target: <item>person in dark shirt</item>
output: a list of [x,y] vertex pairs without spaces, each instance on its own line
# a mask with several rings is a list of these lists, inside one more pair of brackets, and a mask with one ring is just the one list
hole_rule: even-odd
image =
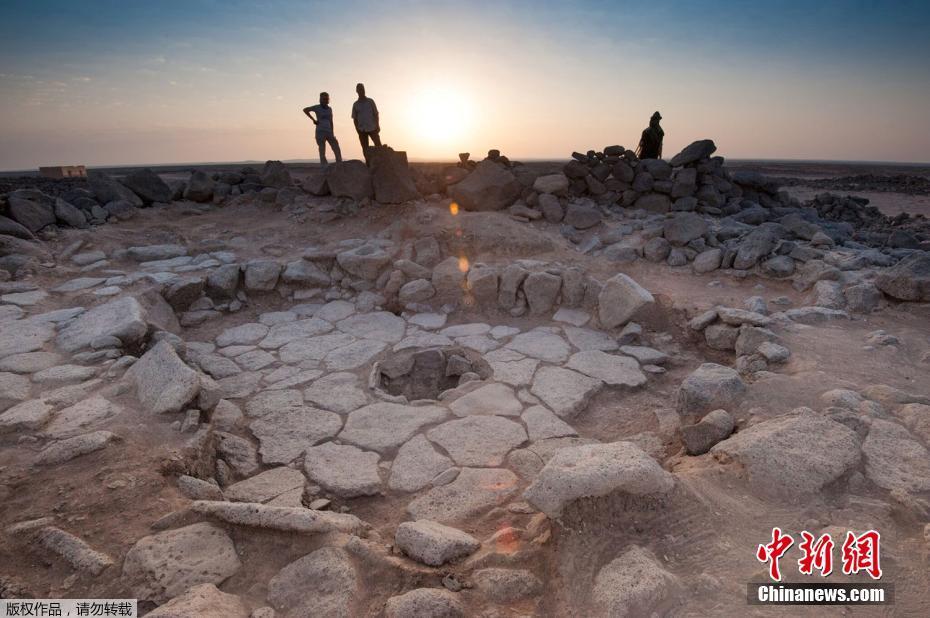
[[652,116],[648,127],[643,131],[636,155],[641,159],[657,159],[661,158],[662,150],[662,144],[664,136],[664,132],[659,123],[662,117],[657,110]]
[[303,112],[313,121],[316,126],[315,136],[319,151],[320,163],[325,168],[328,164],[325,151],[327,141],[335,156],[337,163],[342,162],[340,146],[334,135],[333,120],[333,112],[329,104],[329,94],[323,91],[319,96],[320,104],[304,108]]

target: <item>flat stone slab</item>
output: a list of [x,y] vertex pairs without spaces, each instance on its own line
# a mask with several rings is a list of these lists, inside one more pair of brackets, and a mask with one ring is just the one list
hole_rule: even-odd
[[14,321],[5,323],[0,326],[0,358],[38,351],[42,349],[48,341],[55,337],[56,330],[54,324],[42,323],[21,323]]
[[102,449],[112,442],[118,440],[118,436],[108,431],[94,431],[51,443],[38,454],[35,460],[35,465],[56,465]]
[[248,323],[229,328],[223,331],[216,339],[216,345],[222,347],[234,345],[252,345],[257,343],[263,339],[268,333],[269,327],[263,324],[257,323]]
[[378,463],[380,459],[379,454],[369,451],[365,451],[350,445],[338,445],[330,442],[307,449],[304,460],[304,469],[309,479],[337,496],[348,498],[376,494],[382,489]]
[[647,365],[661,365],[667,362],[669,358],[667,354],[653,348],[645,346],[640,346],[624,345],[619,349],[623,354],[635,358],[640,364]]
[[48,295],[44,290],[34,290],[32,291],[11,293],[0,296],[0,302],[14,305],[22,307],[28,307],[39,303],[46,299]]
[[563,363],[569,356],[570,348],[567,342],[559,335],[547,329],[538,328],[527,332],[518,334],[505,346],[509,349],[514,350],[532,358],[552,363]]
[[0,361],[0,372],[7,371],[14,373],[34,373],[61,364],[63,358],[53,352],[26,352],[22,354],[16,354],[9,356]]
[[302,491],[306,480],[302,472],[286,466],[280,466],[238,482],[226,488],[224,492],[225,496],[228,500],[241,502],[266,503],[296,489]]
[[441,330],[439,334],[452,338],[474,336],[488,334],[491,330],[491,326],[484,323],[469,323],[467,324],[455,325],[447,327]]
[[51,417],[53,408],[41,399],[33,399],[17,404],[0,414],[0,434],[12,432],[39,430]]
[[52,291],[58,293],[70,293],[85,290],[96,286],[102,283],[107,279],[103,278],[97,278],[84,277],[80,278],[72,279],[53,288]]
[[577,432],[567,423],[543,406],[532,406],[523,413],[521,418],[526,426],[528,437],[533,442],[546,439],[570,436],[576,436]]
[[342,427],[342,419],[337,414],[307,406],[277,410],[251,422],[250,429],[260,443],[259,451],[265,464],[286,464],[301,456],[308,448],[336,435]]
[[277,359],[269,353],[263,350],[254,350],[242,354],[235,357],[235,362],[246,371],[257,371],[277,362]]
[[350,413],[343,430],[339,435],[339,440],[353,444],[362,448],[383,453],[398,447],[410,439],[424,426],[437,423],[448,417],[447,409],[437,406],[414,406],[383,402],[379,402],[361,408]]
[[604,496],[617,492],[638,496],[659,495],[667,493],[674,485],[674,477],[637,446],[630,442],[620,442],[584,445],[558,449],[523,495],[527,500],[551,518],[560,518],[565,507],[580,498]]
[[505,502],[518,490],[518,478],[514,473],[506,469],[494,468],[463,468],[452,483],[434,488],[412,500],[407,507],[407,513],[415,520],[425,519],[447,524],[467,520]]
[[453,341],[449,338],[432,332],[415,332],[394,345],[392,349],[396,351],[413,348],[438,347],[449,346],[453,345]]
[[437,452],[430,442],[422,435],[417,435],[401,446],[392,464],[388,485],[390,489],[399,491],[412,492],[417,491],[427,486],[440,474],[454,466],[453,462],[447,457]]
[[616,340],[607,333],[602,331],[586,328],[568,326],[563,328],[566,336],[571,344],[580,350],[584,351],[591,350],[598,350],[607,352],[616,350],[620,347]]
[[359,380],[355,374],[344,372],[338,372],[330,374],[318,379],[302,392],[305,400],[323,409],[339,413],[348,413],[368,403],[368,394],[358,386]]
[[576,353],[569,360],[566,366],[590,377],[598,379],[610,385],[634,388],[646,384],[647,378],[640,369],[639,364],[635,359],[625,356],[612,355],[598,350],[589,350]]
[[493,371],[493,376],[495,380],[514,386],[525,386],[531,383],[536,370],[538,368],[540,361],[535,359],[527,358],[522,358],[521,360],[505,361],[491,361],[489,363]]
[[503,384],[496,384],[492,383],[481,387],[457,399],[448,406],[456,416],[463,417],[479,415],[519,416],[523,409],[523,405],[515,395],[513,389]]
[[406,330],[406,321],[390,312],[381,311],[364,314],[358,314],[340,321],[335,325],[339,330],[363,339],[370,339],[387,343],[397,343],[403,338]]
[[411,325],[417,326],[425,330],[435,330],[443,327],[447,320],[447,315],[440,313],[419,313],[410,317],[408,321]]
[[592,316],[587,312],[583,310],[563,307],[558,310],[553,316],[554,321],[566,323],[578,327],[583,326],[589,322]]
[[536,372],[531,389],[531,393],[536,396],[559,416],[564,417],[572,417],[586,407],[590,400],[603,386],[603,381],[582,374],[573,370],[556,367],[543,367]]
[[42,433],[50,437],[59,438],[70,437],[85,430],[96,426],[122,413],[123,408],[98,395],[72,405],[61,410],[54,415],[52,420],[45,428]]
[[286,344],[278,350],[279,359],[283,362],[291,364],[310,360],[321,361],[329,352],[349,345],[356,341],[355,337],[344,333],[335,333],[295,340]]
[[385,349],[387,344],[381,341],[364,339],[336,349],[328,353],[324,359],[325,366],[332,371],[341,371],[355,369],[367,364]]
[[127,553],[123,566],[123,576],[127,582],[132,582],[131,589],[135,597],[161,603],[186,591],[193,586],[205,583],[219,584],[238,571],[241,565],[233,542],[223,530],[208,523],[198,523],[186,527],[162,532],[140,539]]
[[311,318],[276,325],[270,328],[266,336],[257,344],[264,349],[277,349],[293,341],[324,334],[333,330],[332,324],[319,318]]
[[357,311],[354,304],[344,300],[335,300],[327,303],[318,309],[313,316],[333,323],[346,319]]
[[495,467],[501,465],[506,455],[512,450],[527,440],[526,432],[520,424],[497,416],[472,416],[448,422],[426,432],[427,438],[445,449],[456,463],[463,466],[486,467]]
[[304,401],[301,391],[294,389],[268,389],[251,396],[245,406],[245,414],[251,418],[260,418],[276,412],[304,407]]

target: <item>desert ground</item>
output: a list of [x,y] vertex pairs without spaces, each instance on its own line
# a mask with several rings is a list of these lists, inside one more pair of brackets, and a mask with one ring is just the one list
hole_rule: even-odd
[[[930,587],[930,167],[871,164],[727,161],[704,139],[666,161],[644,160],[616,145],[558,161],[518,163],[492,152],[486,160],[409,164],[398,152],[375,152],[371,163],[216,165],[94,170],[90,179],[52,180],[9,174],[0,180],[0,598],[136,598],[150,616],[614,616],[925,615]],[[770,542],[774,526],[796,539],[780,563],[785,582],[893,583],[894,605],[772,608],[747,604],[747,583],[772,581],[756,547]],[[879,530],[882,578],[841,572],[844,538]],[[799,574],[801,531],[834,538],[834,572],[827,577]]]

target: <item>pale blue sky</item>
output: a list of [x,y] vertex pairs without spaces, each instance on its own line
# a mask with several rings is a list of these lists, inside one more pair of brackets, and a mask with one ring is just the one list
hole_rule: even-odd
[[463,149],[480,154],[493,146],[514,157],[567,157],[570,152],[619,143],[632,147],[653,110],[662,110],[669,154],[696,138],[712,137],[726,157],[930,161],[930,36],[930,2],[484,2],[251,2],[202,0],[145,2],[6,2],[0,9],[0,169],[27,169],[42,164],[124,164],[316,157],[312,126],[298,111],[325,89],[332,93],[337,134],[348,156],[360,155],[349,117],[355,82],[364,81],[381,109],[384,140],[415,158],[452,158]]

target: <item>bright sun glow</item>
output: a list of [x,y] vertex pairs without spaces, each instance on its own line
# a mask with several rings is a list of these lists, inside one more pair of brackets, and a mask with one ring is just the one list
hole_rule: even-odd
[[471,127],[471,104],[461,92],[453,88],[434,86],[421,91],[414,96],[411,103],[409,122],[413,133],[424,145],[453,147],[460,143]]

